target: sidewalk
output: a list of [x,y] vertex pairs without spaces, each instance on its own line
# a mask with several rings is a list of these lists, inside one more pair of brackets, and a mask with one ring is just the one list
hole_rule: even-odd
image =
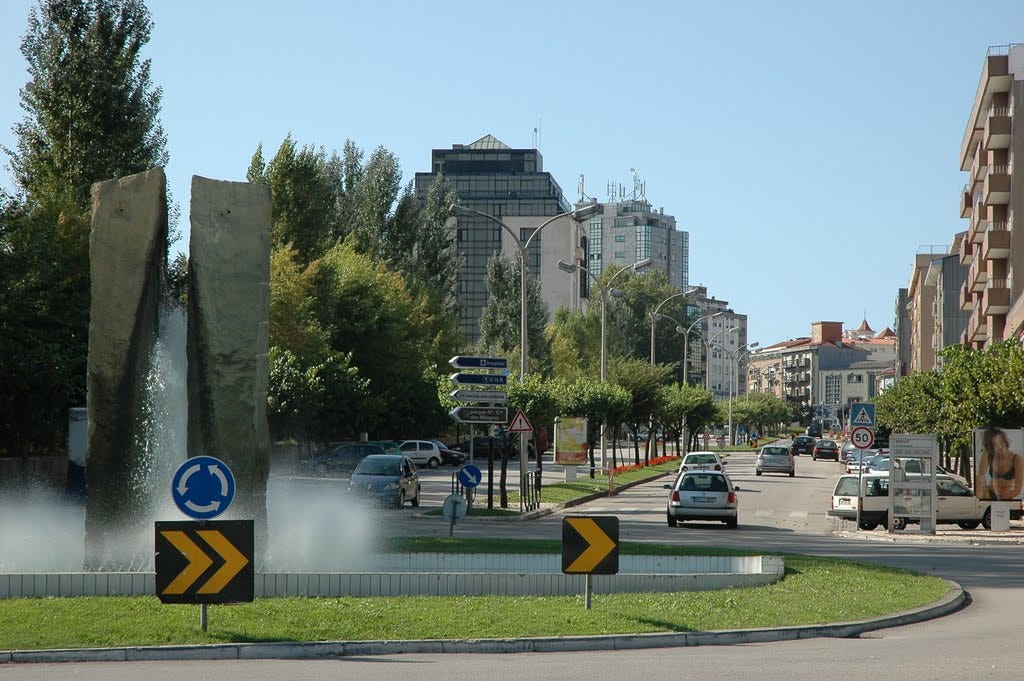
[[872,541],[899,543],[951,543],[978,545],[991,545],[1024,544],[1024,520],[1011,520],[1009,530],[1005,532],[996,532],[979,527],[973,530],[966,530],[954,525],[938,525],[933,535],[920,532],[915,525],[908,530],[890,533],[883,528],[870,531],[857,530],[855,521],[834,518],[833,535],[842,537]]

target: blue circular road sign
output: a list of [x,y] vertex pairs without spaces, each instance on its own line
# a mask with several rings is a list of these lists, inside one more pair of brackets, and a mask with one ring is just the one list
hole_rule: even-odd
[[465,464],[458,472],[458,480],[463,487],[470,488],[476,487],[482,481],[482,474],[481,469],[474,465],[470,464]]
[[228,466],[217,458],[210,456],[199,456],[188,459],[179,466],[172,479],[172,494],[174,502],[183,513],[194,519],[203,520],[214,518],[224,512],[232,502],[235,492],[235,480]]

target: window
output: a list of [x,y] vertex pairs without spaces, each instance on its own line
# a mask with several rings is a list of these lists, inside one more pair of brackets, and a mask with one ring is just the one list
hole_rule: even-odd
[[625,259],[625,252],[623,251],[615,251],[614,256],[615,259]]
[[616,243],[624,243],[625,241],[625,235],[615,235],[614,239]]

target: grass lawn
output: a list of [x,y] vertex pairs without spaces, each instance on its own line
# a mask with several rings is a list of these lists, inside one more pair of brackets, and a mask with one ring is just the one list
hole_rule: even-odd
[[[901,611],[934,602],[948,591],[941,579],[875,565],[787,553],[785,580],[770,586],[717,591],[652,594],[595,595],[591,611],[584,608],[582,595],[570,597],[488,597],[294,598],[259,599],[252,604],[209,606],[209,632],[200,631],[198,606],[161,605],[156,597],[111,597],[0,599],[0,650],[239,642],[518,637],[709,630],[812,624],[854,620]],[[498,540],[424,537],[395,540],[392,551],[505,552],[561,553],[560,542],[545,540]],[[672,546],[623,542],[619,547],[622,554],[708,555],[748,555],[755,553],[707,547]]]

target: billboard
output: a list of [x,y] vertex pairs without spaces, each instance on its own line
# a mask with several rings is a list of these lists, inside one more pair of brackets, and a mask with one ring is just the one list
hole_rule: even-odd
[[558,417],[555,424],[555,463],[559,465],[582,465],[588,463],[587,419],[580,417]]
[[1024,484],[1024,430],[990,427],[973,431],[974,476],[975,494],[979,499],[998,500],[1008,500],[1021,499]]

